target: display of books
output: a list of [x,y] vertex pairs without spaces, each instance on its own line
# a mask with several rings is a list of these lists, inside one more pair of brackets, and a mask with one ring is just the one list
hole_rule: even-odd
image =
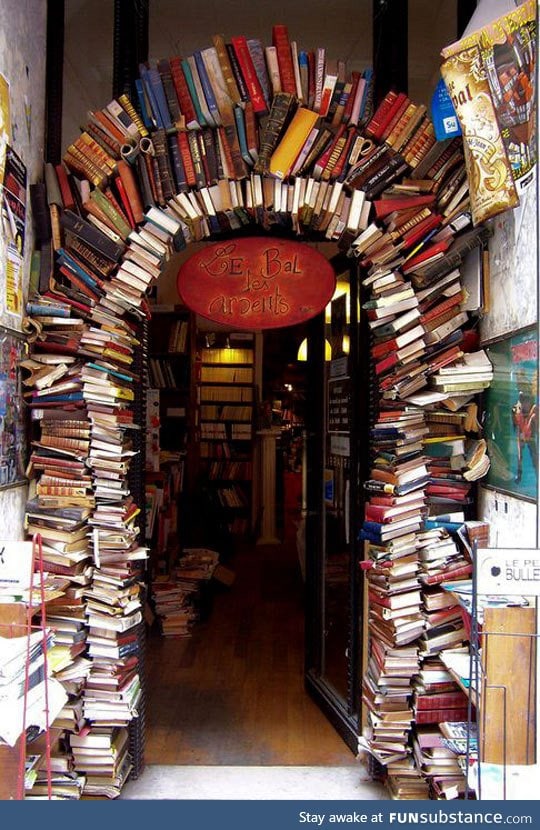
[[[70,579],[65,601],[55,613],[75,626],[62,628],[76,671],[66,682],[79,685],[84,717],[100,728],[123,729],[136,714],[140,699],[134,631],[142,617],[138,583],[147,553],[137,525],[142,505],[135,503],[127,476],[137,454],[135,404],[144,370],[137,372],[141,323],[151,312],[146,296],[169,260],[189,243],[238,232],[247,226],[331,242],[358,261],[363,277],[362,312],[371,335],[374,411],[366,520],[362,530],[367,549],[371,636],[370,667],[363,691],[370,718],[368,746],[387,767],[393,793],[424,798],[426,783],[413,760],[409,735],[414,727],[411,681],[425,663],[461,636],[454,619],[438,620],[425,601],[442,581],[468,575],[468,558],[453,530],[425,527],[425,519],[470,507],[473,482],[486,473],[490,461],[472,410],[474,395],[490,384],[491,371],[468,323],[475,310],[462,286],[460,268],[470,251],[484,244],[489,231],[472,225],[461,140],[437,142],[425,107],[392,90],[374,107],[370,70],[349,72],[322,47],[305,51],[282,25],[275,25],[270,45],[238,35],[228,44],[220,34],[191,55],[173,57],[140,67],[136,102],[123,95],[89,114],[80,136],[70,142],[59,165],[45,165],[46,204],[38,237],[55,251],[51,270],[42,269],[39,290],[26,307],[36,329],[24,392],[35,428],[29,469],[37,501],[28,504],[29,532],[43,532],[48,566]],[[199,450],[232,533],[247,531],[251,520],[241,512],[250,501],[240,478],[250,475],[255,372],[249,360],[231,361],[203,360],[196,383],[200,394]],[[185,386],[181,357],[188,351],[188,321],[178,319],[147,368],[161,395]],[[115,793],[129,771],[128,760],[107,770],[108,782],[88,778],[88,792]],[[156,523],[160,496],[148,490],[146,516]],[[77,662],[84,629],[92,666]],[[79,519],[62,511],[80,510]]]

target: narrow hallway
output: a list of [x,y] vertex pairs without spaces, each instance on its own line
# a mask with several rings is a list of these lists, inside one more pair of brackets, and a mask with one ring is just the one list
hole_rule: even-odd
[[268,547],[245,547],[238,552],[230,564],[237,576],[232,588],[217,587],[208,621],[196,625],[191,639],[166,639],[153,635],[147,646],[148,706],[146,764],[217,765],[333,765],[357,767],[359,763],[303,688],[303,588],[296,553],[292,544]]

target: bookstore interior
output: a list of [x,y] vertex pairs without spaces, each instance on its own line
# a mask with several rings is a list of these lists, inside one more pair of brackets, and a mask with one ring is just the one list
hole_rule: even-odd
[[0,33],[1,348],[0,397],[0,797],[6,799],[116,799],[153,765],[351,765],[393,799],[520,799],[538,782],[538,443],[536,3],[532,0],[337,2],[336,20],[329,20],[327,4],[296,4],[280,15],[266,3],[247,8],[145,0],[29,2],[31,22],[14,0],[1,0],[11,28]]

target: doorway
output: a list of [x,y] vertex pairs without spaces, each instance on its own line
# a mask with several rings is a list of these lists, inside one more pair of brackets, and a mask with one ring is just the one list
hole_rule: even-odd
[[[306,587],[302,556],[305,552],[305,543],[300,551],[295,533],[291,533],[291,519],[284,486],[286,463],[278,462],[278,478],[282,483],[278,513],[281,545],[259,545],[246,541],[237,544],[225,564],[235,573],[235,583],[229,587],[215,585],[203,619],[194,629],[190,639],[167,639],[152,635],[147,650],[147,726],[146,759],[147,764],[202,765],[289,765],[356,766],[356,736],[348,738],[329,714],[332,695],[347,709],[349,618],[347,600],[348,586],[340,582],[346,598],[334,596],[334,611],[342,604],[341,627],[337,627],[337,614],[332,624],[331,638],[326,641],[327,669],[311,662],[318,647],[320,609],[314,610],[313,594],[322,588],[314,583],[314,567]],[[291,399],[280,395],[279,378],[294,389],[282,389],[293,394],[302,386],[301,375],[307,380],[299,394],[305,396],[304,413],[317,411],[316,420],[308,423],[312,435],[323,435],[325,416],[325,356],[317,359],[314,342],[329,323],[321,318],[296,330],[274,331],[265,344],[266,381],[263,394],[278,409],[277,397],[281,399],[281,417]],[[324,680],[332,661],[340,661],[342,686],[336,679],[332,693]],[[294,366],[299,344],[307,335],[310,343],[308,363]],[[317,474],[313,466],[317,443],[308,439],[309,458],[304,461],[314,482]],[[317,507],[313,501],[316,488],[311,487],[311,512],[322,517],[323,502]],[[325,701],[321,701],[319,677],[328,689]],[[328,510],[327,520],[331,538],[334,530]],[[284,346],[293,341],[294,353]],[[312,560],[312,543],[306,557]],[[340,498],[345,495],[343,478]],[[306,691],[306,669],[310,676]]]

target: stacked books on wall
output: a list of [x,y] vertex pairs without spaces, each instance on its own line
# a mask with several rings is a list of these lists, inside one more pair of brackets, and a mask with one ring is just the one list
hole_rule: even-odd
[[[59,246],[59,224],[63,208],[68,215],[62,222],[73,225],[78,216],[105,237],[118,248],[120,267],[107,284],[91,284],[91,289],[106,292],[106,302],[141,308],[137,290],[158,273],[160,262],[189,242],[256,223],[266,228],[276,225],[299,234],[309,234],[335,241],[346,251],[356,241],[356,252],[366,261],[375,250],[378,258],[397,256],[404,245],[416,243],[435,230],[445,231],[460,214],[468,198],[460,142],[437,143],[425,107],[412,102],[406,95],[390,92],[373,115],[371,70],[348,72],[344,60],[334,60],[323,46],[304,51],[289,35],[286,26],[275,25],[270,46],[239,35],[227,43],[217,34],[211,44],[189,56],[158,60],[157,65],[141,65],[136,103],[124,95],[88,115],[88,124],[67,149],[62,164],[50,171],[52,197],[41,196],[41,213],[48,217],[46,198],[51,206],[55,248]],[[370,221],[372,201],[379,202],[381,193],[396,182],[392,197],[410,196],[423,212],[395,215],[390,203],[376,216],[384,221],[382,229]],[[420,254],[423,263],[440,255],[449,239],[445,236]],[[402,183],[403,177],[415,177],[415,187]]]
[[[72,695],[72,722],[68,728],[69,712],[65,710],[62,721],[70,731],[107,726],[126,725],[136,714],[139,695],[136,655],[122,656],[131,630],[140,622],[139,580],[147,551],[138,545],[137,506],[132,502],[127,481],[130,462],[135,453],[129,436],[135,428],[132,405],[138,376],[131,370],[146,288],[159,272],[154,263],[144,260],[145,276],[141,280],[141,265],[117,266],[124,247],[87,218],[92,214],[81,209],[80,193],[89,195],[88,184],[68,176],[64,168],[46,165],[46,187],[41,190],[47,212],[37,215],[42,251],[46,250],[48,228],[56,256],[41,275],[39,292],[28,301],[26,326],[32,333],[32,356],[24,365],[29,372],[27,399],[36,431],[28,474],[35,479],[36,500],[28,502],[28,533],[42,532],[47,566],[67,575],[73,585],[54,611],[76,667],[64,666],[61,671],[79,696]],[[91,662],[79,659],[87,645]],[[135,281],[127,287],[131,267]]]
[[[363,744],[385,768],[392,797],[457,797],[463,793],[463,774],[453,753],[439,745],[442,738],[434,726],[442,720],[466,720],[468,698],[437,658],[443,649],[459,647],[469,638],[459,607],[440,586],[443,581],[469,578],[472,567],[470,545],[464,543],[462,529],[473,502],[472,483],[488,471],[489,461],[477,416],[476,396],[489,386],[494,372],[485,353],[479,346],[469,296],[461,281],[461,266],[466,253],[484,242],[488,232],[482,227],[472,228],[461,144],[455,141],[434,143],[418,166],[383,186],[373,201],[373,217],[366,230],[351,243],[351,250],[363,266],[363,307],[370,332],[375,419],[371,432],[371,470],[365,486],[368,500],[361,535],[365,542],[365,566],[370,599],[369,618],[369,670],[362,689],[369,720]],[[384,123],[393,96],[387,96],[372,118],[372,123]],[[381,654],[396,661],[398,680],[389,677]]]

